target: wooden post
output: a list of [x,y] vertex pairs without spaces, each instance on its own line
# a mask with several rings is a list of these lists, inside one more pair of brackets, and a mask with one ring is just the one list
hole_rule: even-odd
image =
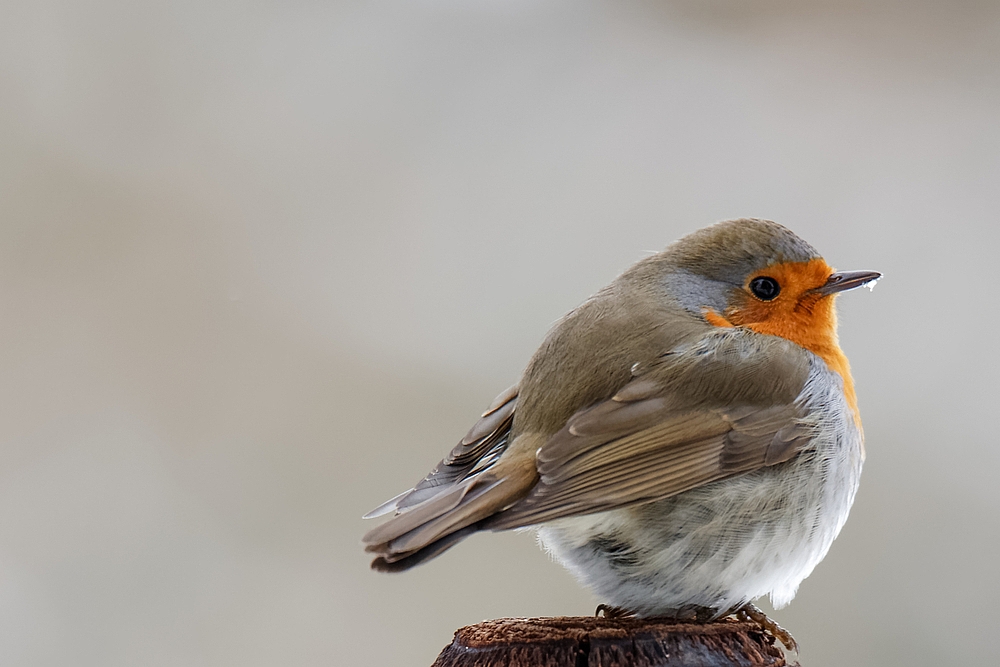
[[572,617],[522,619],[497,619],[462,628],[456,632],[453,642],[442,651],[432,667],[790,667],[781,648],[775,645],[775,640],[755,623],[726,619],[706,624],[684,623],[663,619]]

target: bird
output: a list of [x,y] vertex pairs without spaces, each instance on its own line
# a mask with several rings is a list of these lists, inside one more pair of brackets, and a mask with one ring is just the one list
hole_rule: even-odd
[[431,559],[477,531],[534,529],[542,547],[604,601],[597,613],[710,621],[732,614],[756,620],[793,649],[795,640],[752,603],[767,595],[777,610],[791,602],[800,584],[823,558],[847,519],[858,486],[865,455],[863,429],[849,363],[838,342],[835,299],[842,292],[874,284],[883,274],[873,271],[836,272],[813,247],[785,227],[770,220],[744,218],[720,222],[687,235],[638,262],[555,324],[514,385],[499,395],[451,452],[411,489],[382,504],[364,518],[393,515],[362,538],[376,571],[400,572]]

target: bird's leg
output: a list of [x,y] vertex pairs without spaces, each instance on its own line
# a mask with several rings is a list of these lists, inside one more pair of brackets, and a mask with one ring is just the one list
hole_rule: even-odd
[[770,618],[761,610],[751,603],[747,603],[735,612],[736,616],[741,619],[755,622],[777,639],[785,646],[785,648],[798,654],[798,646],[796,641],[787,630],[783,628]]
[[636,613],[623,607],[618,607],[605,604],[599,604],[595,612],[595,617],[600,617],[602,616],[607,619],[617,619],[635,617]]

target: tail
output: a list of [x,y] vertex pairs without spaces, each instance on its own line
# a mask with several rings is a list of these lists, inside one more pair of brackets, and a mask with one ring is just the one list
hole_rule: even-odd
[[502,510],[524,495],[533,483],[525,485],[522,480],[508,477],[497,479],[492,476],[478,475],[437,494],[414,506],[395,515],[392,519],[368,532],[363,539],[367,551],[379,555],[372,563],[373,569],[384,571],[401,571],[423,562],[441,553],[478,529],[477,523]]
[[478,532],[479,528],[477,523],[449,534],[427,546],[397,560],[387,560],[387,556],[380,556],[374,559],[371,564],[372,569],[381,572],[394,573],[408,570],[439,555],[474,532]]
[[365,519],[395,511],[391,519],[368,532],[363,539],[367,551],[378,555],[371,564],[374,570],[389,572],[403,571],[435,557],[480,528],[481,522],[522,498],[537,481],[534,453],[538,446],[530,447],[531,436],[519,436],[510,443],[510,432],[517,395],[515,386],[500,396],[466,436],[439,465],[411,490],[385,503],[368,514]]

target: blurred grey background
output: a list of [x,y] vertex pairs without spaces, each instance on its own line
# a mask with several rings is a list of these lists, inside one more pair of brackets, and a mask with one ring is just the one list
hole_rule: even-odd
[[1000,197],[1000,3],[968,0],[931,2],[772,0],[272,2],[3,2],[0,36],[0,656],[10,665],[429,665],[456,627],[496,616],[591,614],[597,602],[534,546],[531,534],[480,534],[428,565],[399,577],[373,574],[360,545],[363,512],[414,483],[457,441],[495,394],[513,382],[551,323],[634,261],[706,223],[737,216],[771,217],[795,229],[842,269],[881,269],[880,287],[841,298],[841,338],[854,366],[867,433],[868,463],[852,517],[830,553],[778,619],[797,635],[806,667],[994,663],[995,601],[1000,590],[1000,451],[992,421],[998,400],[995,265]]

